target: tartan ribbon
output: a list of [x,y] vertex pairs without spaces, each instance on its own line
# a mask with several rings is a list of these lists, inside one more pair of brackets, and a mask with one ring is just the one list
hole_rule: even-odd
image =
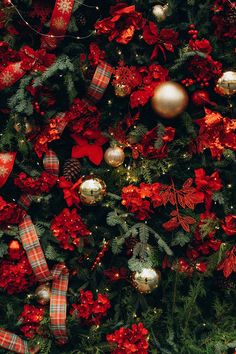
[[0,347],[4,348],[8,350],[13,351],[17,353],[24,354],[29,354],[30,352],[28,346],[28,342],[23,340],[18,336],[12,333],[0,328]]
[[[54,50],[57,46],[58,42],[63,38],[66,32],[72,13],[74,2],[74,0],[56,0],[51,19],[50,24],[50,30],[47,36],[43,37],[42,40],[42,47],[48,50]],[[59,37],[54,37],[54,36],[58,36]]]
[[103,62],[99,63],[96,69],[87,93],[87,99],[92,102],[95,103],[99,101],[102,97],[110,81],[113,72],[113,68],[107,63],[106,62]]
[[15,160],[16,154],[15,152],[9,152],[5,153],[0,153],[0,188],[5,184],[13,168]]

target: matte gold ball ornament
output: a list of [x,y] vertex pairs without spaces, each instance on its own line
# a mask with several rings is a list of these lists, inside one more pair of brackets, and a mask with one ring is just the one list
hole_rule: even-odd
[[159,271],[152,268],[142,268],[144,269],[140,272],[134,272],[132,278],[132,282],[134,287],[142,294],[146,294],[150,293],[158,287],[160,281],[161,275]]
[[222,96],[231,96],[235,94],[236,92],[236,71],[227,71],[223,73],[223,74],[218,80],[216,86],[215,91]]
[[125,158],[125,154],[122,148],[117,146],[113,146],[115,147],[110,147],[105,151],[104,158],[105,162],[109,165],[116,168],[117,167],[119,167],[123,163]]
[[169,7],[168,9],[168,4],[163,5],[165,6],[159,5],[157,5],[153,6],[152,11],[153,15],[154,15],[157,21],[157,22],[161,22],[165,21],[168,15],[168,13]]
[[160,84],[155,88],[153,96],[151,102],[153,108],[155,112],[163,118],[167,119],[171,119],[179,115],[184,111],[188,104],[189,99],[186,91],[183,86],[175,82],[171,81],[167,81]]
[[82,181],[79,187],[79,196],[82,204],[87,205],[94,205],[101,201],[103,201],[102,200],[106,194],[106,185],[104,181],[99,177],[95,176],[91,174],[91,175],[82,178]]
[[50,285],[48,283],[40,285],[36,288],[35,293],[36,299],[39,304],[44,305],[48,304],[50,302],[51,290]]

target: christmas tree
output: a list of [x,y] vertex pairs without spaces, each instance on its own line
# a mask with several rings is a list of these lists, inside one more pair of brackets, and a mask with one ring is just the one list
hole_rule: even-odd
[[229,0],[171,0],[167,1],[141,0],[122,2],[115,0],[2,0],[0,6],[0,109],[1,113],[0,168],[0,353],[87,354],[92,353],[137,354],[231,354],[236,351],[236,289],[235,285],[236,257],[235,167],[236,125],[234,104],[236,91],[235,50],[233,40],[236,36],[235,3]]

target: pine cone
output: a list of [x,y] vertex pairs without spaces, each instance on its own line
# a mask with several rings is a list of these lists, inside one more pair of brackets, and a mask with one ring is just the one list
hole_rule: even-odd
[[137,244],[138,240],[135,236],[133,236],[129,237],[127,240],[126,238],[125,244],[127,248],[127,254],[128,256],[132,256],[133,252],[133,249],[136,244]]
[[72,158],[65,161],[63,171],[63,175],[68,181],[75,182],[77,181],[80,175],[81,170],[81,166],[80,161],[74,158]]
[[85,26],[87,22],[85,15],[81,13],[79,13],[77,18],[77,22],[78,26]]

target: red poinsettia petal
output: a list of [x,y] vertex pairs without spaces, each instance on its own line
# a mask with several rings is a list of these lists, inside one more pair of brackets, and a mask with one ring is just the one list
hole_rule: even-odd
[[94,145],[89,145],[87,148],[87,155],[90,161],[96,165],[98,166],[101,162],[103,158],[103,151],[101,147],[102,146]]

